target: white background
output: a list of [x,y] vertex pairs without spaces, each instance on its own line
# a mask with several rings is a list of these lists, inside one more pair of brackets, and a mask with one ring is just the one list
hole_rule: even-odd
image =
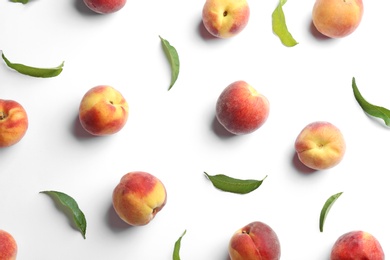
[[[291,48],[285,47],[272,32],[271,15],[279,1],[248,1],[251,9],[249,24],[239,35],[230,39],[216,39],[208,36],[200,20],[204,1],[161,0],[147,1],[129,1],[121,11],[108,15],[98,15],[88,10],[81,0],[32,0],[25,5],[2,0],[0,4],[0,48],[10,61],[38,67],[54,67],[65,61],[64,71],[58,77],[47,79],[29,77],[9,69],[3,62],[0,66],[0,98],[16,100],[23,105],[29,115],[29,128],[24,138],[16,145],[0,150],[0,227],[13,235],[19,245],[18,259],[25,260],[131,259],[136,260],[172,259],[174,243],[185,230],[180,253],[183,260],[227,260],[229,239],[236,230],[254,220],[265,222],[274,229],[280,240],[283,260],[326,260],[336,239],[344,233],[354,230],[363,230],[371,233],[380,241],[385,252],[390,252],[390,225],[388,177],[390,130],[383,122],[366,115],[355,100],[352,90],[353,76],[363,96],[373,104],[390,107],[390,84],[388,80],[390,54],[388,35],[390,1],[365,1],[365,12],[359,29],[344,39],[329,39],[319,36],[311,24],[311,12],[314,1],[289,1],[283,6],[289,30],[299,44]],[[142,227],[129,227],[117,217],[111,206],[111,193],[123,174],[136,170],[148,171],[162,180],[168,192],[167,204],[151,223]],[[221,91],[235,80],[245,80],[270,100],[269,120],[256,132],[243,136],[230,136],[215,122],[215,103]],[[87,89],[102,84],[111,85],[123,94],[130,106],[129,120],[121,132],[109,137],[91,137],[82,130],[77,118],[79,102]],[[294,155],[294,141],[300,131],[309,123],[321,120],[330,121],[343,132],[347,145],[344,161],[332,169],[314,172],[302,167]],[[75,198],[87,219],[87,231],[85,240],[68,218],[47,195],[38,193],[44,190],[59,190]],[[204,177],[204,170],[212,175],[220,173],[243,179],[266,179],[256,191],[245,196],[219,191]],[[168,40],[178,51],[181,63],[179,79],[169,92],[170,68],[158,35]],[[333,206],[327,217],[323,234],[319,230],[319,217],[322,206],[328,197],[342,191],[342,195]]]

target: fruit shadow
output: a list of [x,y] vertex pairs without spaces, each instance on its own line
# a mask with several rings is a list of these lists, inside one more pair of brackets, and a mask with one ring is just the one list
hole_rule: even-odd
[[214,36],[208,32],[204,25],[202,20],[201,19],[198,25],[198,31],[199,35],[202,39],[206,41],[213,40],[219,40],[219,38]]
[[95,136],[87,132],[82,126],[79,119],[78,114],[77,114],[73,122],[72,129],[73,134],[77,139],[81,140],[92,139],[97,138],[97,136]]
[[310,174],[312,174],[318,171],[313,169],[312,169],[306,166],[300,161],[296,152],[294,150],[294,153],[292,157],[292,164],[293,166],[299,173],[307,175]]
[[84,15],[97,16],[102,15],[93,11],[87,7],[83,0],[74,0],[74,6],[77,11],[81,14]]
[[111,203],[109,207],[107,210],[107,212],[105,218],[107,225],[112,231],[116,233],[125,231],[130,229],[134,227],[124,222],[118,215],[112,205]]
[[314,25],[314,24],[311,18],[310,19],[309,23],[309,27],[308,29],[310,33],[315,39],[319,41],[324,41],[331,40],[333,39],[329,37],[322,34],[318,31]]
[[221,125],[215,115],[212,120],[211,127],[212,131],[220,138],[222,139],[226,139],[235,137],[236,135],[233,134],[229,132]]

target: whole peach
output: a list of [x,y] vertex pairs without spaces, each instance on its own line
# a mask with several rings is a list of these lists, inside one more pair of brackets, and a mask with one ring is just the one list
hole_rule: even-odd
[[331,123],[323,121],[317,121],[307,125],[298,135],[295,142],[295,149],[299,159],[306,166],[315,170],[323,170],[331,168],[340,163],[345,153],[346,147],[344,137],[339,129]]
[[376,260],[384,260],[385,256],[382,248],[378,240],[371,234],[367,232],[363,231],[352,231],[347,233],[346,233],[339,237],[334,244],[331,251],[331,255],[330,260],[357,260],[361,259]]
[[17,256],[17,251],[18,249],[17,244],[15,240],[11,234],[3,230],[0,230],[0,259],[3,260],[15,260]]
[[248,22],[250,14],[249,6],[246,0],[206,0],[206,1],[203,7],[202,16],[202,20],[205,27],[210,34],[216,37],[221,38],[229,38],[234,36],[240,33],[246,26]]
[[227,86],[222,92],[217,100],[216,109],[216,118],[225,129],[230,132],[237,135],[246,134],[253,132],[262,126],[268,118],[270,105],[268,99],[263,95],[258,92],[250,85],[244,81],[236,81]]
[[98,136],[109,135],[116,133],[124,127],[127,121],[129,110],[128,103],[119,91],[108,85],[101,85],[92,88],[85,93],[80,103],[79,110],[79,119],[82,126],[90,134]]
[[229,245],[229,255],[231,260],[276,260],[280,259],[281,253],[281,249],[279,240],[277,235],[273,229],[268,225],[264,223],[259,221],[255,221],[241,228],[234,233],[230,240]]
[[0,147],[8,147],[17,143],[23,138],[28,128],[28,117],[26,112],[22,105],[15,101],[11,100],[4,100],[0,99]]
[[340,38],[349,35],[356,30],[360,23],[363,15],[364,9],[362,0],[316,0],[313,7],[312,12],[312,20],[314,25],[318,31],[322,34],[331,38]]
[[150,173],[139,171],[134,171],[126,174],[122,177],[119,183],[114,189],[112,199],[114,208],[119,217],[128,224],[134,226],[140,226],[148,224],[165,205],[167,200],[167,195],[165,187],[159,179]]
[[88,8],[97,13],[103,14],[107,14],[116,12],[123,8],[126,3],[126,0],[84,0],[84,2]]

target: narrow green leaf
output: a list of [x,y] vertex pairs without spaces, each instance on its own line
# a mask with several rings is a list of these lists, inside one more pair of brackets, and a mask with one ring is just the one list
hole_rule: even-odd
[[298,44],[298,42],[296,41],[288,30],[286,23],[285,16],[282,7],[287,1],[288,0],[280,0],[278,5],[272,14],[272,27],[273,31],[280,39],[283,44],[288,47],[292,47]]
[[216,175],[212,176],[204,172],[205,174],[215,187],[223,191],[241,194],[246,194],[251,192],[257,189],[262,183],[267,176],[263,177],[265,178],[261,180],[251,180],[253,179],[243,180],[234,178],[221,174]]
[[86,230],[87,222],[86,224],[86,219],[84,213],[80,210],[78,205],[76,201],[73,198],[66,194],[61,192],[55,191],[42,191],[39,193],[43,193],[48,195],[57,200],[68,209],[71,211],[73,218],[74,223],[76,226],[80,231],[85,239]]
[[182,237],[186,234],[186,229],[183,233],[175,243],[174,247],[173,256],[173,260],[180,260],[180,256],[179,254],[181,245],[181,241]]
[[363,110],[368,114],[374,117],[377,117],[383,119],[386,125],[390,127],[390,110],[387,109],[383,107],[378,106],[371,104],[365,100],[358,89],[354,76],[352,80],[352,85],[353,91],[355,98]]
[[18,3],[26,4],[30,1],[28,0],[11,0],[11,2]]
[[2,52],[2,57],[5,62],[7,66],[13,69],[22,74],[34,77],[47,78],[58,76],[62,71],[63,70],[64,62],[60,65],[56,67],[52,68],[38,68],[24,65],[24,64],[13,63],[8,60]]
[[323,207],[320,214],[320,219],[319,224],[320,228],[320,232],[323,232],[323,227],[328,213],[330,209],[335,202],[341,195],[344,192],[340,192],[338,193],[333,195],[329,197],[323,206]]
[[159,36],[161,40],[164,51],[170,63],[171,69],[171,83],[168,89],[169,91],[175,83],[178,77],[180,68],[180,63],[178,54],[175,48],[166,40]]

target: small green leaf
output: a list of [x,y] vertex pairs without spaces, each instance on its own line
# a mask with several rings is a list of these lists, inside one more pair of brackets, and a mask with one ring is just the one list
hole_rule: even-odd
[[173,46],[171,46],[169,42],[161,37],[162,36],[159,36],[161,40],[163,47],[164,51],[166,55],[169,60],[171,68],[171,83],[168,89],[169,91],[175,83],[178,77],[180,68],[180,63],[178,54],[176,50]]
[[11,2],[18,3],[26,4],[30,1],[28,0],[10,0]]
[[71,211],[73,218],[74,223],[76,226],[80,231],[85,239],[86,229],[86,224],[87,226],[86,219],[84,213],[80,210],[77,203],[73,198],[66,194],[61,192],[55,191],[42,191],[39,193],[43,193],[48,195],[57,200],[64,206]]
[[320,219],[319,224],[320,228],[320,232],[323,232],[323,228],[325,221],[325,220],[330,209],[335,202],[341,195],[344,192],[340,192],[338,193],[333,195],[328,198],[323,207],[320,214]]
[[285,16],[282,7],[287,1],[288,0],[280,0],[278,5],[272,14],[272,25],[273,31],[280,39],[283,44],[288,47],[292,47],[298,44],[298,42],[296,41],[288,30],[286,23]]
[[204,172],[205,174],[215,187],[223,191],[241,194],[244,194],[249,193],[257,189],[262,183],[267,176],[263,177],[265,178],[261,180],[251,180],[253,179],[243,180],[234,178],[221,174],[216,175],[212,176]]
[[39,68],[28,66],[22,64],[14,63],[10,62],[5,56],[2,52],[2,57],[5,62],[7,66],[19,72],[19,73],[34,77],[48,78],[57,76],[62,72],[64,64],[64,62],[60,65],[56,67],[52,68]]
[[353,76],[352,82],[352,86],[354,95],[357,101],[363,110],[368,114],[374,117],[377,117],[383,119],[386,125],[390,127],[390,110],[387,109],[383,107],[378,106],[371,104],[364,99],[357,87],[356,82],[354,77]]
[[173,260],[180,260],[180,256],[179,254],[181,245],[181,241],[182,237],[186,234],[186,229],[183,233],[175,243],[174,247],[173,256]]

